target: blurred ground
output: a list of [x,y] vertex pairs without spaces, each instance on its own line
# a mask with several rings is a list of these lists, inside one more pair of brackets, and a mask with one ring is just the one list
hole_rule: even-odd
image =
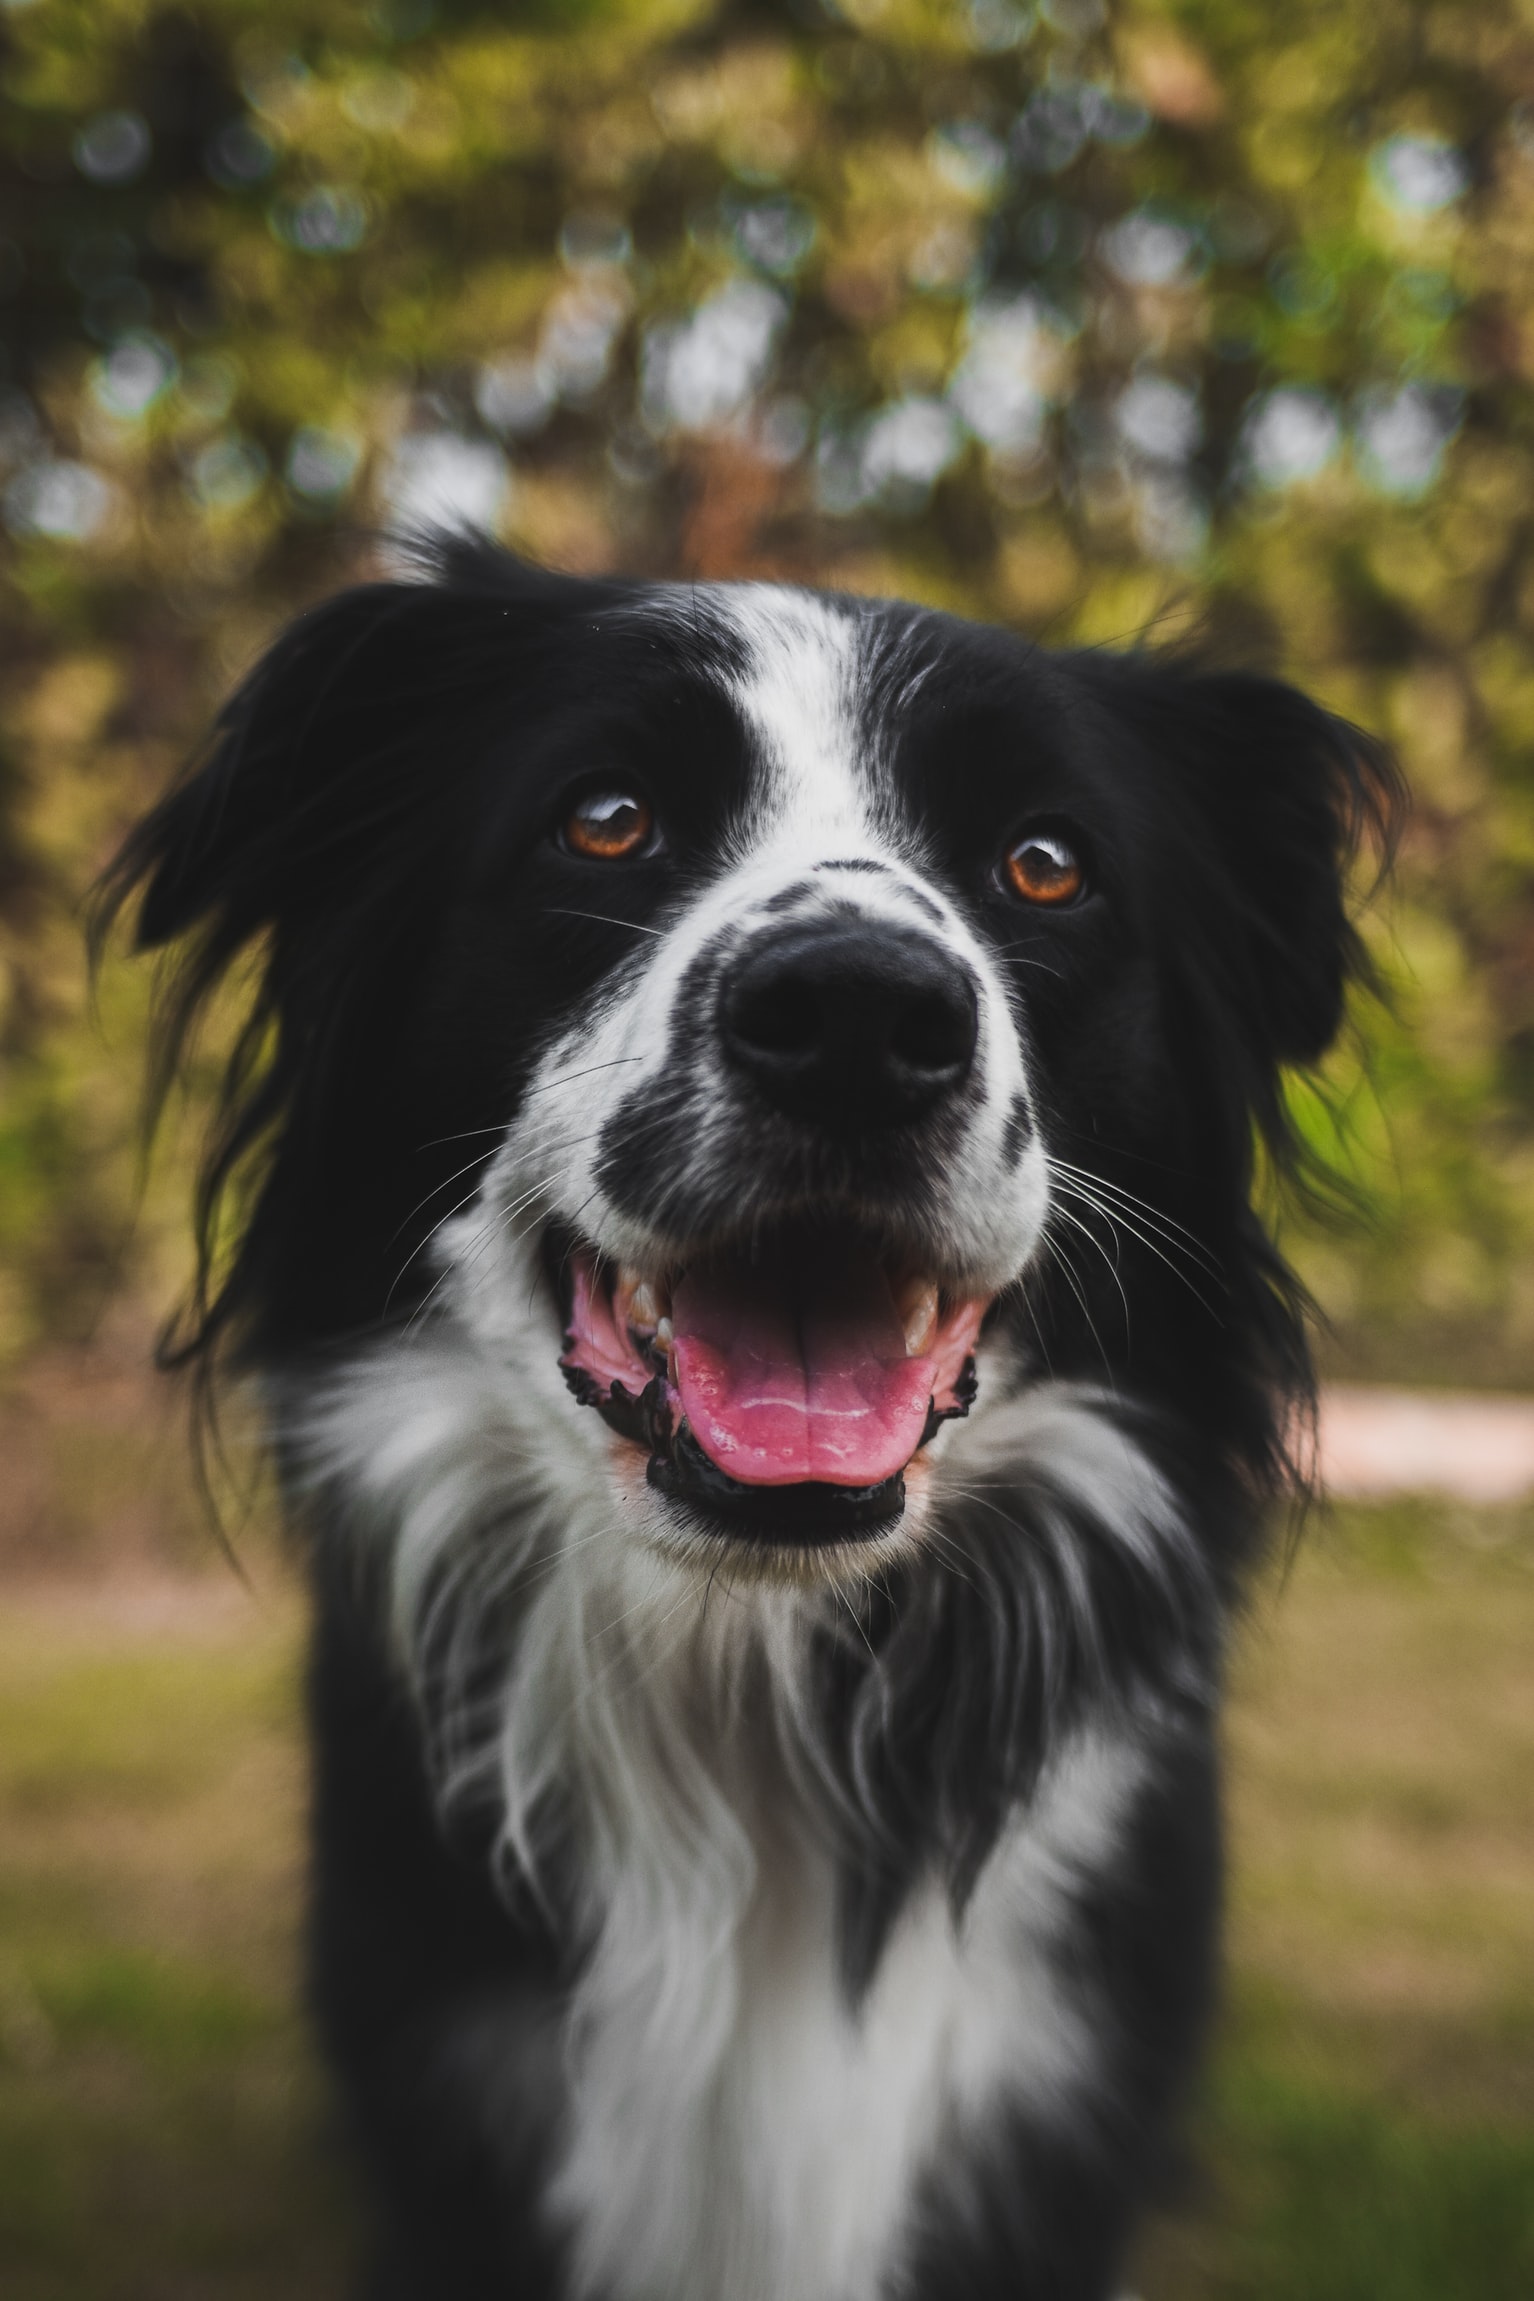
[[[58,1365],[40,1373],[6,1412],[0,1519],[0,2283],[8,2301],[281,2301],[341,2293],[351,2230],[341,2155],[297,2012],[296,1931],[303,1793],[298,1707],[303,1610],[259,1526],[240,1537],[247,1587],[213,1554],[183,1472],[179,1431],[138,1379]],[[1136,2277],[1143,2301],[1520,2301],[1534,2288],[1534,1504],[1440,1499],[1348,1503],[1313,1521],[1299,1555],[1255,1605],[1243,1644],[1229,1729],[1234,1853],[1229,2011],[1196,2123],[1196,2170],[1181,2209],[1154,2233]],[[1372,1402],[1350,1407],[1355,1439]]]

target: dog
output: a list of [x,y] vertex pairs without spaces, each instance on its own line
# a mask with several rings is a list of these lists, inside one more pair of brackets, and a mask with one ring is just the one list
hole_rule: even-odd
[[195,766],[128,838],[104,900],[135,909],[138,948],[174,951],[161,1078],[232,975],[255,983],[208,1144],[200,1195],[201,1275],[177,1354],[254,1380],[314,1592],[311,2001],[374,2200],[371,2294],[400,2301],[1104,2301],[1161,2179],[1215,1989],[1221,1863],[1216,1728],[1225,1642],[1312,1389],[1301,1294],[1253,1208],[1255,1162],[1288,1146],[1282,1073],[1327,1049],[1364,960],[1343,894],[1350,854],[1392,806],[1392,768],[1372,741],[1276,680],[1151,652],[1058,652],[921,607],[771,586],[556,577],[464,535],[300,617],[235,694]]

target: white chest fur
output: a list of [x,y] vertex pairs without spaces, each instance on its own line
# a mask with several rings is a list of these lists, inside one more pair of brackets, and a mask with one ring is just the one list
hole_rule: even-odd
[[1131,1751],[1081,1739],[1055,1768],[1029,1815],[1012,1826],[993,1856],[958,1929],[935,1884],[911,1898],[861,2005],[850,2008],[838,1979],[831,1865],[808,1847],[763,1852],[753,1890],[729,1941],[709,1938],[721,1912],[679,1901],[671,1921],[694,1934],[699,1961],[695,1999],[671,2006],[666,2030],[654,2019],[655,1942],[624,1941],[610,1920],[572,2020],[569,2141],[549,2201],[574,2240],[578,2290],[623,2301],[871,2301],[907,2235],[916,2186],[1001,2096],[1034,2105],[1058,2121],[1090,2072],[1091,2009],[1068,1993],[1052,1955],[1068,1920],[1072,1880],[1109,1858],[1137,1775]]

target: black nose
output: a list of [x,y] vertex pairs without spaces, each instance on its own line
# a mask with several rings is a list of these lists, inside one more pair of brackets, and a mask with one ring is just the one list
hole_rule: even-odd
[[861,922],[835,922],[787,929],[752,946],[725,985],[720,1025],[726,1053],[777,1109],[841,1133],[908,1123],[962,1083],[971,1068],[978,1030],[973,980],[958,962],[928,937],[911,931]]

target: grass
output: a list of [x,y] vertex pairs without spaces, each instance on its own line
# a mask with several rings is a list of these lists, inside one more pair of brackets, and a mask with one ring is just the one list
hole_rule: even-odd
[[[1188,2198],[1154,2228],[1134,2277],[1144,2301],[1524,2301],[1534,2277],[1534,1516],[1414,1506],[1346,1513],[1315,1529],[1284,1586],[1264,1594],[1246,1631],[1230,1720],[1233,1875],[1229,2008],[1195,2121],[1195,2174]],[[303,1783],[297,1712],[301,1608],[278,1574],[262,1572],[253,1596],[217,1571],[197,1577],[142,1565],[97,1583],[12,1580],[0,1604],[0,2289],[12,2301],[298,2301],[344,2291],[353,2232],[342,2165],[299,2016],[296,1935]]]
[[1195,2122],[1201,2180],[1193,2205],[1154,2234],[1140,2277],[1146,2301],[1520,2301],[1534,2293],[1534,1567],[1534,1513],[1406,1503],[1341,1512],[1315,1526],[1288,1577],[1261,1596],[1244,1639],[1229,1720],[1232,1858],[1229,2003],[1218,2050]]
[[137,1578],[92,1600],[56,1592],[8,1595],[0,1632],[0,2126],[0,2286],[9,2301],[304,2301],[344,2290],[349,2249],[348,2203],[323,2093],[298,2019],[295,1935],[303,1774],[296,1732],[299,1613],[292,1596],[276,1589],[263,1603],[222,1582],[158,1583]]

